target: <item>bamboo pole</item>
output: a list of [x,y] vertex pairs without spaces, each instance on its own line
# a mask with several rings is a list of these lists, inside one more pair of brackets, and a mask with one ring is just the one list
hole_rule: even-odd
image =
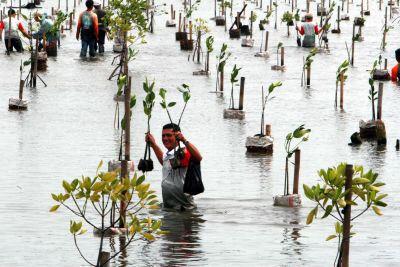
[[351,55],[351,65],[354,66],[354,55],[355,39],[355,23],[353,23],[352,39]]
[[243,110],[244,93],[245,77],[241,77],[240,82],[240,87],[239,104],[239,110]]
[[265,52],[269,51],[268,50],[268,43],[269,35],[269,31],[266,31],[265,46]]
[[344,95],[344,75],[342,71],[339,76],[340,82],[340,108],[343,109]]
[[300,159],[301,151],[298,149],[296,149],[295,152],[295,158],[294,173],[293,190],[293,194],[298,194],[299,179],[300,167]]
[[383,83],[381,82],[379,82],[378,96],[377,113],[377,119],[380,120],[382,119],[382,109],[383,93]]
[[281,47],[281,66],[284,66],[284,47]]

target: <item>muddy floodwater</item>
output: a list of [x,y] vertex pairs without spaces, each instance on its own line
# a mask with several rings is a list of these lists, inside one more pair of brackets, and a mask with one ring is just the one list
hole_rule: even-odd
[[[272,56],[268,59],[253,57],[259,49],[261,34],[256,23],[254,29],[255,47],[242,48],[239,40],[230,40],[223,27],[216,27],[214,21],[208,21],[210,33],[215,38],[214,51],[211,57],[211,77],[193,76],[192,72],[204,67],[188,60],[189,53],[181,51],[174,37],[176,28],[165,28],[168,15],[160,14],[155,17],[155,32],[146,36],[147,44],[141,45],[137,59],[130,63],[133,87],[139,101],[133,112],[131,142],[132,159],[136,162],[144,155],[146,122],[141,103],[144,95],[141,83],[147,78],[155,81],[157,89],[161,87],[168,89],[168,98],[179,103],[172,113],[175,118],[182,106],[181,95],[175,88],[184,82],[191,86],[192,95],[181,125],[184,135],[203,153],[202,169],[205,192],[195,198],[198,208],[193,214],[158,211],[153,215],[162,219],[170,233],[149,244],[143,241],[136,242],[111,263],[115,266],[332,266],[336,253],[337,241],[325,241],[326,237],[334,232],[334,219],[315,220],[309,227],[305,222],[313,203],[304,197],[301,208],[273,207],[273,196],[283,193],[285,160],[284,141],[285,135],[303,123],[312,130],[309,141],[301,145],[302,152],[300,182],[311,185],[318,182],[317,170],[345,162],[362,165],[379,173],[379,179],[387,184],[381,190],[389,195],[386,200],[388,207],[382,209],[384,216],[378,217],[370,210],[357,220],[353,229],[357,234],[351,239],[350,262],[352,266],[400,266],[400,208],[399,203],[400,181],[398,172],[400,167],[400,152],[395,150],[395,140],[400,138],[399,114],[400,87],[385,81],[383,97],[383,119],[386,125],[388,143],[385,149],[367,142],[358,147],[347,146],[350,135],[358,129],[358,120],[371,118],[368,77],[373,61],[382,53],[383,58],[388,58],[389,67],[395,66],[394,51],[399,47],[400,27],[396,21],[388,34],[386,51],[380,51],[384,10],[379,11],[377,1],[369,1],[371,16],[367,16],[363,31],[364,41],[355,43],[355,64],[348,72],[348,80],[345,85],[344,111],[334,109],[335,75],[337,68],[347,57],[345,42],[351,44],[352,22],[341,21],[341,35],[329,34],[330,54],[317,54],[312,65],[311,88],[303,88],[300,84],[303,57],[309,53],[307,49],[297,47],[295,30],[292,26],[290,38],[286,34],[286,24],[279,22],[283,12],[291,8],[283,1],[278,1],[278,30],[273,29],[274,15],[266,29],[270,31],[269,50]],[[61,180],[94,175],[99,160],[117,159],[119,150],[119,132],[114,126],[116,82],[106,80],[112,70],[112,42],[107,40],[105,54],[93,60],[79,59],[80,43],[75,40],[75,30],[62,39],[57,58],[48,58],[48,70],[40,75],[49,86],[45,87],[39,82],[36,89],[25,88],[24,96],[29,102],[27,112],[8,111],[8,98],[18,96],[19,65],[21,59],[27,60],[30,53],[6,55],[3,41],[0,46],[0,237],[0,266],[86,266],[73,245],[73,238],[69,231],[69,219],[76,219],[65,208],[53,213],[47,212],[54,203],[50,194],[62,192]],[[273,156],[255,156],[246,154],[245,138],[258,133],[261,114],[261,87],[280,80],[284,83],[275,93],[276,98],[267,105],[266,122],[272,125],[272,134],[275,139]],[[223,119],[223,109],[229,106],[229,74],[234,64],[242,68],[239,75],[246,78],[244,104],[246,118],[242,121]],[[216,75],[215,56],[224,41],[233,54],[226,65],[226,95],[214,95]],[[100,240],[89,230],[78,242],[89,259],[95,260]],[[161,143],[161,128],[169,119],[157,102],[151,123],[152,131]],[[272,71],[270,66],[276,64],[276,47],[279,41],[285,46],[287,72]],[[214,16],[213,1],[202,1],[193,18],[200,17],[208,19]],[[157,165],[147,178],[161,199],[161,166]],[[107,239],[106,250],[117,252],[125,240],[115,237]],[[359,14],[361,0],[349,5],[351,18]],[[45,1],[43,10],[49,12],[57,1]],[[171,3],[181,9],[181,1],[165,1],[167,12]],[[234,0],[234,11],[241,9],[243,2]],[[299,8],[306,9],[305,1],[298,1]],[[311,2],[311,7],[316,15],[316,2]],[[250,3],[246,15],[256,6]],[[261,10],[255,10],[259,17],[264,16]],[[235,96],[240,95],[236,87]]]

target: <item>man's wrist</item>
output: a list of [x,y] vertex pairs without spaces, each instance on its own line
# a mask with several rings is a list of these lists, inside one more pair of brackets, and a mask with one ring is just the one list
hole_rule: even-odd
[[189,141],[185,139],[185,141],[183,141],[183,143],[186,147],[187,145],[188,147]]

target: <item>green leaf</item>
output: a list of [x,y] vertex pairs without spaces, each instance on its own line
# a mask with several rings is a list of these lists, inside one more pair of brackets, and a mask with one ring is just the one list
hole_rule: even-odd
[[331,240],[337,237],[337,235],[331,235],[327,237],[326,240],[327,241]]
[[50,212],[54,212],[61,206],[59,205],[55,205],[51,207],[49,211]]
[[330,214],[333,208],[333,207],[332,205],[328,205],[325,210],[325,212],[323,216],[322,215],[322,219],[328,217]]
[[342,228],[340,223],[338,222],[336,222],[335,225],[335,230],[336,234],[341,234],[342,231],[341,230]]
[[313,209],[309,212],[309,213],[307,217],[306,223],[307,225],[312,223],[315,216],[316,208],[315,208]]
[[71,193],[72,189],[71,186],[67,181],[63,180],[62,185],[65,190],[67,193]]
[[303,184],[303,189],[306,196],[308,198],[311,200],[315,199],[314,198],[314,193],[312,189],[307,186],[308,185]]
[[176,105],[176,102],[170,102],[169,104],[168,102],[168,107],[172,107]]
[[54,200],[58,202],[59,202],[59,198],[57,197],[58,196],[52,193],[51,195],[53,199]]
[[145,179],[145,176],[143,175],[139,177],[136,182],[136,186],[140,185],[141,184],[142,184]]
[[380,209],[376,206],[372,206],[372,207],[374,211],[378,216],[382,216],[383,214]]
[[375,200],[378,201],[379,201],[388,196],[388,194],[380,194],[382,195],[378,195]]

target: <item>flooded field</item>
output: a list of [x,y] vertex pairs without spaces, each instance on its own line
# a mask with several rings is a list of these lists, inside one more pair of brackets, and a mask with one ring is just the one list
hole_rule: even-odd
[[[278,30],[273,29],[274,16],[266,28],[270,33],[269,50],[271,57],[267,59],[253,57],[259,49],[262,34],[255,23],[254,32],[255,44],[253,48],[241,47],[240,40],[230,39],[223,27],[216,27],[214,21],[208,21],[210,33],[215,38],[214,51],[211,57],[211,75],[207,77],[191,75],[204,66],[188,61],[189,53],[181,51],[174,37],[176,28],[165,28],[168,15],[156,15],[155,32],[146,36],[147,44],[140,45],[137,59],[131,62],[132,92],[137,95],[138,103],[133,111],[131,141],[132,158],[137,164],[145,149],[144,135],[148,126],[141,104],[144,94],[141,83],[146,79],[155,80],[157,91],[161,87],[168,89],[168,97],[180,106],[172,112],[176,118],[181,107],[181,94],[174,88],[183,83],[190,84],[192,93],[181,127],[187,139],[198,147],[203,156],[202,169],[205,192],[194,199],[199,208],[192,213],[156,211],[155,216],[162,219],[165,227],[171,232],[150,244],[143,241],[136,242],[112,262],[114,266],[332,266],[336,253],[337,241],[324,241],[334,230],[333,219],[315,220],[311,226],[306,226],[306,216],[315,205],[304,196],[301,208],[273,207],[273,196],[283,194],[285,159],[284,142],[286,134],[302,124],[311,129],[310,140],[301,146],[302,153],[300,184],[315,184],[319,181],[317,170],[345,162],[373,169],[386,184],[382,191],[389,194],[386,200],[389,207],[382,209],[384,216],[378,217],[370,210],[355,223],[356,236],[351,239],[350,266],[400,266],[399,192],[400,183],[397,171],[400,167],[400,152],[395,150],[395,142],[400,136],[399,115],[400,89],[395,83],[385,82],[383,98],[383,119],[386,126],[388,145],[379,149],[374,142],[366,142],[357,147],[348,146],[351,134],[358,130],[358,121],[371,118],[368,77],[374,60],[382,53],[382,58],[388,58],[390,68],[396,64],[394,52],[398,47],[400,35],[398,22],[388,33],[386,51],[380,51],[384,9],[379,11],[377,1],[370,1],[371,16],[367,16],[363,30],[364,42],[356,42],[354,66],[349,69],[344,98],[344,110],[334,108],[336,69],[347,57],[345,42],[351,43],[352,22],[341,21],[341,35],[328,34],[330,53],[317,54],[312,65],[311,88],[301,87],[302,60],[310,50],[297,47],[294,26],[288,38],[285,24],[280,22],[283,12],[290,9],[290,4],[278,1]],[[0,44],[1,80],[0,101],[0,223],[1,227],[0,266],[87,266],[76,251],[69,229],[69,220],[74,217],[64,208],[54,214],[47,212],[54,203],[49,193],[62,192],[61,182],[85,175],[94,175],[98,162],[118,158],[120,132],[114,128],[116,82],[106,80],[113,69],[112,41],[106,41],[106,53],[92,61],[79,59],[80,42],[75,40],[75,30],[62,39],[57,58],[48,58],[48,71],[39,74],[48,85],[25,90],[24,98],[29,100],[28,112],[8,111],[8,98],[18,96],[19,63],[29,58],[29,53],[5,55],[4,43]],[[266,111],[266,122],[272,125],[275,152],[270,156],[254,156],[246,153],[245,138],[258,133],[261,114],[261,87],[276,81],[282,81]],[[234,64],[242,68],[239,75],[246,78],[244,104],[246,118],[242,121],[223,119],[223,110],[229,106],[229,74]],[[226,95],[214,95],[216,77],[215,56],[225,41],[232,54],[226,65]],[[88,258],[95,259],[100,241],[90,231],[78,240]],[[169,121],[157,101],[152,119],[152,131],[160,144],[162,125]],[[285,72],[272,71],[278,41],[285,46]],[[161,200],[161,166],[157,163],[147,178]],[[192,16],[208,19],[214,16],[214,1],[203,1]],[[125,239],[107,238],[106,250],[118,251]],[[351,18],[360,13],[359,0],[349,5]],[[45,1],[43,11],[49,11],[57,2]],[[165,1],[167,12],[171,3],[181,9],[181,1]],[[246,15],[252,9],[262,17],[263,12],[250,3]],[[234,11],[241,9],[243,2],[234,0]],[[305,9],[305,1],[298,1],[298,8]],[[311,9],[316,16],[316,2],[311,2]],[[83,10],[83,2],[78,9]]]

